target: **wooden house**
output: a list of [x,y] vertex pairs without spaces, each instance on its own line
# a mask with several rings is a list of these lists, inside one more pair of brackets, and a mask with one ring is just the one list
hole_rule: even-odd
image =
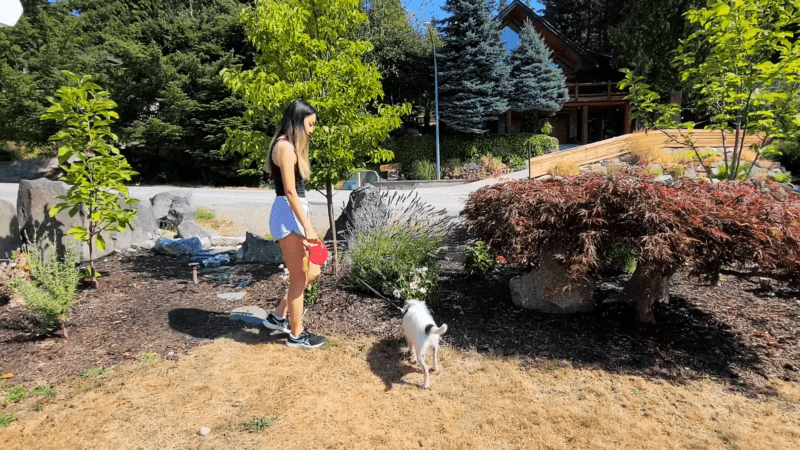
[[[617,82],[624,76],[617,70],[612,68],[610,56],[600,54],[582,48],[560,33],[550,24],[520,0],[513,0],[496,16],[502,30],[507,27],[518,33],[527,21],[531,23],[552,52],[553,61],[561,68],[566,78],[566,83],[569,93],[569,99],[555,115],[547,118],[553,127],[552,135],[562,144],[584,144],[631,133],[631,109],[629,101],[624,99],[628,92],[617,89]],[[521,113],[509,110],[498,122],[497,133],[520,132],[523,117]]]

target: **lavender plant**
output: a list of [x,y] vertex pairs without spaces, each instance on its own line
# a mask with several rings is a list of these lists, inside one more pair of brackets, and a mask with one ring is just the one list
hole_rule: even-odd
[[412,298],[432,302],[438,297],[438,281],[446,233],[452,226],[453,218],[443,210],[435,211],[432,206],[422,201],[416,193],[404,194],[380,192],[380,199],[385,208],[378,208],[375,214],[367,220],[355,220],[348,234],[349,246],[347,257],[350,264],[350,271],[344,278],[346,285],[350,288],[369,292],[373,289],[385,296],[406,299]]

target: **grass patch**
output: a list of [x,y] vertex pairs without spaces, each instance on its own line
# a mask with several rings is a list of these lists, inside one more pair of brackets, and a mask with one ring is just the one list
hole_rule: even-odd
[[12,414],[0,414],[0,428],[3,428],[7,426],[12,422],[16,419],[15,418]]
[[97,368],[87,369],[81,372],[80,375],[84,377],[94,376],[98,376],[111,370],[110,368],[105,368],[99,367]]
[[40,385],[35,387],[32,392],[32,395],[39,396],[51,397],[55,396],[55,392],[51,385],[47,384],[48,385]]
[[259,417],[254,419],[247,423],[243,424],[243,427],[247,430],[253,432],[259,432],[267,428],[273,424],[274,418],[269,418]]
[[141,361],[146,361],[153,358],[156,358],[158,355],[154,353],[146,352],[142,352],[136,357]]
[[207,222],[208,221],[212,221],[216,215],[215,211],[207,209],[203,207],[197,207],[196,210],[196,221],[198,222],[203,221]]
[[5,387],[6,395],[4,399],[4,403],[16,402],[23,399],[27,397],[27,391],[23,385],[18,385],[10,384]]

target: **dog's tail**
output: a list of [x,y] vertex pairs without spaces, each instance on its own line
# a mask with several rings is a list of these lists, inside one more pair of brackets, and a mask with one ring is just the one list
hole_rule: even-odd
[[434,324],[428,324],[425,329],[425,331],[426,335],[435,334],[441,335],[444,334],[447,330],[447,326],[448,325],[444,324],[442,326],[437,328]]

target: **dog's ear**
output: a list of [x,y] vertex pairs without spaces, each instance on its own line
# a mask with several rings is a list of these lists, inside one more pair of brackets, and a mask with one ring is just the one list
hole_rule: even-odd
[[411,305],[408,300],[406,300],[401,310],[401,313],[404,315],[410,307]]

